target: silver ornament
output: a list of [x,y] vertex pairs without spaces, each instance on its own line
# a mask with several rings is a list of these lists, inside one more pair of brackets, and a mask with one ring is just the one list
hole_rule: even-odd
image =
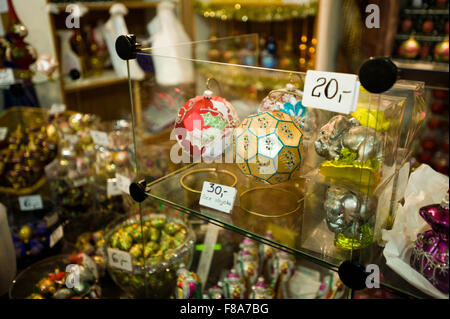
[[356,237],[360,235],[360,226],[368,222],[374,214],[375,210],[375,201],[368,195],[359,196],[345,188],[334,186],[330,186],[326,194],[326,199],[324,203],[324,208],[326,212],[326,220],[329,230],[335,233],[340,233],[350,237]]
[[344,147],[358,154],[357,161],[365,161],[375,157],[380,161],[382,160],[381,146],[382,144],[382,135],[370,127],[360,126],[358,121],[354,118],[341,115],[336,115],[325,125],[320,130],[319,136],[314,143],[316,153],[330,160],[340,159],[340,152]]

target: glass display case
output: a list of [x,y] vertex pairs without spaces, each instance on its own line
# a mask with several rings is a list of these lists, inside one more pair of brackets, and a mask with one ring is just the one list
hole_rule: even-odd
[[[167,47],[142,48],[137,45],[133,36],[120,37],[116,43],[118,54],[123,60],[136,59],[143,68],[151,64],[155,67],[154,78],[149,73],[144,81],[134,81],[131,73],[129,81],[135,153],[164,144],[166,165],[178,169],[159,177],[148,175],[141,162],[137,161],[135,178],[129,189],[131,197],[138,203],[159,203],[252,239],[339,273],[340,279],[352,289],[357,290],[365,287],[366,265],[377,264],[382,274],[381,285],[410,296],[423,297],[422,293],[402,280],[383,264],[381,231],[391,227],[410,171],[411,144],[424,119],[423,82],[398,81],[382,92],[371,93],[361,86],[355,108],[348,115],[302,105],[306,73],[260,68],[255,58],[259,52],[250,50],[258,41],[258,35],[252,34],[183,44]],[[219,62],[217,52],[231,44],[236,47],[237,57],[235,64]],[[134,267],[140,264],[144,268],[153,262],[152,258],[138,257],[130,260]],[[144,234],[148,225],[141,219],[141,229]],[[253,286],[257,283],[257,278],[248,279]],[[208,186],[215,195],[207,196]],[[142,247],[148,245],[143,235]]]
[[[25,135],[33,131],[54,137],[53,144],[29,136],[32,142],[40,142],[52,156],[44,159],[38,181],[19,188],[22,192],[13,196],[1,187],[1,200],[7,207],[16,253],[36,257],[20,266],[19,271],[30,265],[16,279],[10,293],[11,298],[299,298],[358,298],[372,293],[361,288],[361,278],[367,278],[363,268],[372,263],[380,268],[382,287],[390,289],[390,297],[426,297],[387,267],[383,261],[381,231],[391,227],[410,172],[411,145],[424,118],[423,83],[398,80],[388,91],[376,95],[361,87],[354,110],[347,115],[303,105],[306,73],[263,68],[258,65],[258,35],[251,34],[165,47],[135,48],[132,36],[118,37],[116,48],[121,59],[135,59],[145,73],[145,80],[136,80],[128,68],[130,105],[117,104],[99,109],[85,108],[81,97],[76,110],[57,109],[62,101],[53,97],[51,87],[59,85],[57,81],[36,85],[36,90],[45,94],[40,99],[42,108],[15,108],[20,115],[18,123],[5,119],[9,110],[0,115],[0,126],[9,126],[0,151],[31,146]],[[86,278],[82,288],[69,292],[58,283],[42,281],[39,277],[57,278],[61,270],[69,264],[80,266]],[[28,213],[40,220],[20,220],[25,217],[19,197],[40,195],[44,206]],[[44,240],[59,243],[44,256],[31,233],[35,229]],[[14,166],[14,156],[1,153],[12,162],[1,168],[19,178],[24,170]],[[235,64],[221,62],[219,52],[235,47]],[[24,122],[26,112],[39,112],[29,124]],[[102,116],[114,107],[114,116]],[[31,163],[21,158],[23,168]],[[47,209],[58,218],[46,216]],[[17,131],[20,136],[15,138],[9,133]],[[37,263],[32,262],[61,253]],[[55,231],[61,224],[62,234]]]

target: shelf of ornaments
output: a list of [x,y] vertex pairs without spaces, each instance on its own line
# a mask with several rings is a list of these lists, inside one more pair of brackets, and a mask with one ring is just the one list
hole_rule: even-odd
[[[147,187],[149,197],[145,200],[155,200],[189,215],[199,218],[252,239],[256,241],[282,250],[335,272],[344,260],[358,260],[360,255],[371,260],[366,263],[375,263],[380,266],[380,270],[383,277],[381,285],[405,296],[416,298],[427,298],[427,296],[404,280],[386,265],[382,252],[383,248],[374,243],[360,251],[354,251],[336,248],[334,244],[334,234],[328,230],[325,221],[317,224],[313,228],[307,229],[312,223],[303,224],[304,214],[314,211],[314,208],[303,208],[301,199],[304,194],[305,179],[299,178],[273,186],[269,186],[255,178],[243,175],[235,164],[212,164],[200,163],[188,165],[164,177],[150,183]],[[208,174],[207,181],[227,184],[226,178],[219,176],[221,171],[227,171],[237,176],[237,194],[233,209],[229,214],[199,205],[200,194],[195,194],[182,187],[180,183],[181,179],[188,180],[189,172],[193,172],[192,176],[206,169],[214,170],[219,175],[215,176]],[[261,204],[267,214],[280,214],[280,209],[274,208],[283,206],[283,196],[297,196],[300,202],[299,209],[290,215],[281,217],[264,217],[249,213],[241,207],[242,200],[246,190],[264,187],[268,192],[264,194]],[[201,190],[203,181],[207,179],[197,176],[190,181],[196,183],[196,189]],[[319,237],[321,244],[316,243]],[[271,237],[266,236],[270,233]]]
[[418,34],[413,34],[415,35],[407,34],[397,34],[395,38],[397,39],[395,40],[407,40],[411,38],[412,36],[418,41],[441,42],[444,41],[448,38],[448,35],[438,35]]
[[[212,74],[214,74],[221,79],[221,84],[225,86],[247,88],[253,88],[257,91],[267,91],[267,88],[276,89],[284,88],[285,84],[284,82],[280,81],[280,74],[275,73],[270,69],[254,67],[243,68],[241,65],[237,65],[235,70],[230,63],[230,67],[225,69],[219,64],[209,64],[199,63],[197,67],[198,72],[205,76]],[[280,72],[285,73],[288,78],[290,73],[299,71],[283,70],[277,70]],[[300,86],[303,86],[303,83],[299,83]]]
[[449,73],[449,63],[429,61],[414,60],[395,58],[391,60],[396,64],[398,68],[403,69],[422,70],[426,71],[445,72]]
[[305,18],[309,16],[316,16],[318,9],[318,1],[313,0],[302,4],[277,1],[216,1],[208,2],[196,1],[194,5],[194,10],[200,15],[206,18],[210,18],[219,19],[223,21],[228,20],[236,20],[245,22],[250,21],[264,22],[273,21],[280,21],[298,18]]
[[[151,1],[153,2],[147,1],[100,1],[94,2],[80,2],[76,3],[85,7],[90,10],[110,10],[111,6],[115,4],[120,3],[124,5],[129,9],[137,9],[154,8],[158,5],[159,1]],[[51,5],[58,9],[61,12],[65,12],[68,4],[73,4],[73,2],[66,2],[64,3],[51,3]],[[174,0],[175,3],[178,0]]]
[[437,8],[427,9],[413,8],[403,9],[403,13],[409,15],[449,15],[449,13],[448,8]]
[[74,80],[67,76],[63,78],[64,86],[64,92],[74,92],[82,90],[90,89],[112,85],[122,83],[128,82],[128,77],[122,77],[118,76],[114,70],[103,70],[100,75],[85,77],[81,77],[80,79]]

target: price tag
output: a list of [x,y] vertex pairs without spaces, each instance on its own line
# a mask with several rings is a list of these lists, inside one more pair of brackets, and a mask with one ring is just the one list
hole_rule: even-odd
[[19,203],[21,212],[22,211],[29,211],[38,210],[43,208],[43,204],[42,199],[40,195],[31,195],[27,196],[23,196],[19,197]]
[[60,240],[62,239],[63,235],[63,226],[61,225],[59,226],[58,226],[50,236],[50,240],[49,247],[51,248],[56,245],[59,241]]
[[110,143],[109,142],[109,138],[106,132],[91,130],[90,133],[94,143],[102,146],[108,147]]
[[111,267],[119,268],[120,269],[130,272],[132,272],[132,262],[131,255],[128,253],[117,249],[109,248],[107,249],[108,257],[108,262]]
[[15,83],[15,79],[13,70],[10,68],[6,68],[4,69],[0,69],[0,85],[11,85]]
[[45,173],[47,177],[56,176],[58,168],[59,168],[59,161],[56,157],[54,160],[47,165],[45,167]]
[[4,140],[7,137],[8,129],[7,127],[0,127],[0,141]]
[[87,184],[88,180],[85,176],[84,178],[77,179],[73,181],[74,188],[75,187],[79,187],[84,185]]
[[357,79],[357,75],[338,73],[308,70],[306,75],[304,91],[302,103],[304,106],[321,109],[329,111],[347,114],[351,113],[355,111],[359,95],[359,91],[360,83]]
[[93,274],[96,279],[99,279],[99,275],[97,265],[92,258],[87,255],[84,252],[82,255],[83,261],[83,265]]
[[57,113],[61,113],[65,111],[66,110],[66,106],[65,104],[53,103],[51,107],[49,113],[52,114]]
[[118,186],[117,183],[117,179],[115,178],[111,178],[107,180],[107,195],[110,196],[116,196],[121,195],[121,191]]
[[214,183],[205,181],[203,185],[202,191],[200,199],[200,205],[218,210],[226,213],[230,213],[233,207],[236,196],[237,191],[235,188]]
[[46,223],[48,229],[49,228],[50,228],[58,222],[59,218],[57,213],[56,212],[51,215],[45,216],[44,219]]
[[116,180],[117,188],[122,192],[129,194],[129,189],[131,182],[131,180],[127,177],[116,173]]
[[68,135],[64,135],[64,139],[68,141],[69,143],[73,145],[77,143],[78,143],[79,139],[80,138],[76,135],[72,134],[66,134]]

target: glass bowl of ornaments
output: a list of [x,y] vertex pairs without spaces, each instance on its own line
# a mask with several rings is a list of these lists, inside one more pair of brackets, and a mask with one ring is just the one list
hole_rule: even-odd
[[61,241],[56,242],[51,240],[51,236],[61,224],[61,219],[53,202],[45,198],[42,198],[42,207],[37,209],[22,211],[18,201],[10,206],[10,210],[15,213],[9,215],[12,237],[17,259],[18,267],[23,268],[37,261],[54,254],[61,249]]
[[106,212],[122,212],[127,211],[132,202],[130,197],[122,193],[115,185],[118,174],[133,181],[135,173],[135,168],[133,155],[134,153],[132,129],[130,122],[123,120],[101,122],[96,135],[103,136],[103,138],[95,138],[96,157],[95,168],[95,181],[94,186],[96,210]]
[[[138,298],[169,298],[173,293],[173,288],[176,282],[176,272],[181,264],[191,265],[194,252],[195,235],[191,227],[180,216],[168,214],[143,213],[142,217],[138,214],[124,220],[109,230],[105,237],[105,256],[107,256],[107,270],[114,282],[126,293],[131,297]],[[124,260],[124,255],[128,255],[132,264],[121,268],[117,267],[117,258],[121,258],[120,263]]]
[[75,255],[57,255],[45,259],[32,265],[24,270],[14,279],[9,291],[9,295],[10,299],[97,299],[101,297],[101,288],[97,283],[98,279],[93,268],[89,267],[86,261]]
[[58,139],[57,131],[54,125],[48,123],[45,110],[28,107],[13,107],[0,114],[0,127],[3,127],[4,135],[0,141],[0,193],[19,195],[26,195],[35,192],[45,184],[44,167],[55,158],[57,153]]

